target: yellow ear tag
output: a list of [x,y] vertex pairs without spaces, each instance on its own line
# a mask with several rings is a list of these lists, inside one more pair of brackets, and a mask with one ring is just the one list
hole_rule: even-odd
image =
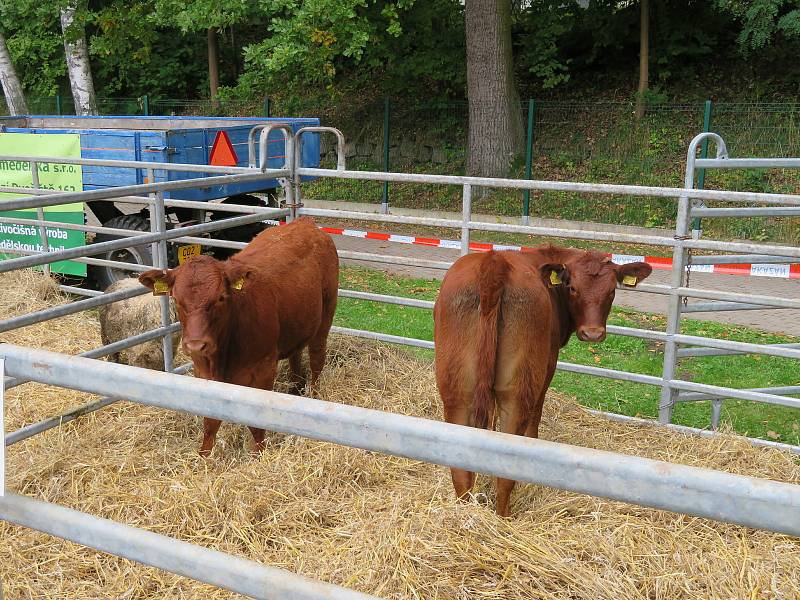
[[552,286],[557,286],[562,284],[562,281],[559,275],[556,271],[551,271],[550,278],[550,282]]
[[170,289],[168,284],[163,280],[159,279],[154,281],[153,294],[156,295],[164,295],[169,293]]
[[628,276],[624,276],[622,281],[623,285],[630,286],[635,286],[637,282],[637,278],[636,277],[631,275],[626,275]]
[[232,284],[232,288],[237,291],[241,291],[244,285],[245,279],[244,277],[241,277]]

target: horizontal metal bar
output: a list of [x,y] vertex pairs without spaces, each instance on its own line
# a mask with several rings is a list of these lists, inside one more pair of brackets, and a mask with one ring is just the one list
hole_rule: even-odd
[[[677,241],[671,237],[639,234],[633,234],[512,224],[504,223],[491,223],[480,221],[469,221],[466,226],[472,231],[483,231],[532,235],[570,239],[580,239],[597,241],[624,242],[656,246],[673,247]],[[300,212],[304,215],[348,219],[454,228],[460,229],[465,225],[461,220],[416,217],[324,209],[303,208]],[[683,240],[684,247],[696,249],[752,253],[761,255],[774,256],[796,262],[800,255],[800,248],[789,246],[783,246],[701,239],[701,240]]]
[[666,341],[667,337],[666,333],[659,331],[648,330],[621,326],[607,325],[606,329],[608,333],[624,336],[651,340],[660,341]]
[[139,161],[107,159],[95,159],[68,157],[29,156],[21,155],[0,155],[0,161],[15,161],[64,164],[74,164],[88,166],[102,166],[124,168],[151,169],[155,170],[189,172],[231,174],[251,174],[258,170],[245,167],[236,167],[175,163],[170,163]]
[[195,208],[212,212],[225,212],[247,214],[262,214],[271,219],[276,219],[287,216],[292,213],[290,209],[232,204],[220,202],[211,202],[180,200],[164,200],[164,207],[191,208]]
[[[177,322],[132,336],[76,355],[88,358],[100,358],[154,339],[161,338],[165,336],[181,330],[181,324]],[[26,380],[18,380],[7,376],[5,379],[5,386],[7,390],[27,382]]]
[[659,284],[640,283],[632,288],[624,286],[619,286],[618,289],[621,289],[627,292],[648,293],[652,293],[660,295],[672,295],[672,289],[669,285]]
[[376,332],[333,326],[331,332],[367,339],[369,339],[398,344],[411,346],[428,349],[434,349],[434,343],[430,341]]
[[[550,237],[559,237],[573,239],[583,239],[599,241],[626,242],[649,245],[673,247],[677,241],[673,238],[662,236],[568,229],[499,223],[473,222],[468,224],[471,230],[517,233]],[[738,252],[791,257],[800,257],[800,247],[769,245],[740,242],[730,242],[698,239],[696,240],[682,240],[684,247],[695,249]]]
[[659,428],[663,428],[685,434],[708,438],[721,438],[743,439],[752,445],[777,449],[783,451],[787,451],[796,454],[800,454],[800,446],[792,445],[763,439],[732,435],[709,430],[674,424],[663,424],[655,420],[634,417],[592,409],[584,408],[585,411],[596,416],[610,420],[637,426],[641,426]]
[[[779,395],[789,395],[800,394],[800,386],[793,386],[770,387],[756,388],[749,388],[745,391]],[[726,394],[710,394],[694,392],[687,392],[677,396],[678,402],[685,402],[704,401],[713,399],[728,398]]]
[[741,302],[769,307],[776,307],[800,309],[800,299],[782,298],[771,296],[765,296],[746,293],[727,292],[715,290],[706,290],[695,288],[680,287],[673,290],[673,292],[681,296],[713,300]]
[[97,190],[42,195],[32,198],[9,199],[3,201],[3,209],[7,211],[50,206],[76,202],[88,202],[107,199],[141,195],[159,191],[167,191],[207,187],[239,183],[247,183],[287,176],[288,172],[284,170],[269,170],[263,173],[251,174],[227,175],[202,178],[198,178],[115,187]]
[[695,161],[695,168],[720,169],[747,168],[800,168],[800,159],[796,158],[727,158],[723,159],[705,158],[697,158]]
[[0,192],[5,193],[12,193],[39,196],[50,195],[64,193],[60,190],[52,190],[44,188],[33,188],[10,186],[0,186]]
[[602,377],[604,378],[627,381],[649,385],[659,386],[663,385],[664,380],[660,377],[637,373],[633,373],[611,369],[558,361],[557,364],[557,369],[569,372]]
[[144,233],[140,235],[118,240],[113,240],[54,252],[40,253],[34,256],[6,260],[0,263],[0,272],[2,272],[65,260],[69,260],[84,256],[91,256],[107,251],[142,245],[163,240],[170,240],[189,235],[224,229],[259,221],[263,216],[259,214],[248,214],[217,221],[154,233]]
[[672,198],[683,197],[730,202],[746,202],[767,203],[800,206],[800,195],[751,192],[740,192],[721,190],[692,189],[648,186],[532,180],[478,177],[396,173],[369,171],[337,170],[301,167],[296,169],[296,175],[319,177],[414,183],[460,185],[469,184],[473,186],[484,187],[574,192]]
[[392,223],[407,224],[412,224],[436,227],[457,228],[461,228],[463,223],[461,220],[447,219],[428,217],[419,217],[368,212],[350,211],[335,209],[328,209],[304,207],[297,210],[301,216],[325,217],[337,219],[357,220]]
[[743,217],[766,216],[776,216],[780,217],[793,216],[800,216],[800,208],[796,207],[791,207],[782,206],[778,207],[749,207],[721,208],[695,207],[691,209],[691,216],[702,217]]
[[[705,347],[697,348],[696,346],[691,348],[681,348],[677,351],[679,357],[717,356],[736,355],[746,354],[750,352],[727,349],[721,349]],[[785,343],[783,344],[770,344],[764,346],[780,348],[800,348],[800,344],[794,343]]]
[[689,304],[681,309],[682,313],[714,312],[725,311],[758,310],[780,310],[788,308],[786,307],[766,307],[762,305],[742,303],[740,302],[712,302],[702,303],[698,302]]
[[73,286],[65,285],[61,284],[58,286],[60,290],[69,294],[76,295],[91,297],[102,295],[103,293],[102,291],[86,289]]
[[[408,416],[192,378],[3,344],[0,351],[10,375],[96,394],[111,395],[124,388],[127,399],[147,405],[193,413],[288,434],[321,440],[556,488],[793,535],[800,535],[800,486],[730,474],[593,449],[477,429]],[[49,523],[64,522],[45,513],[38,513]],[[172,549],[169,556],[181,556]]]
[[767,256],[755,254],[746,254],[744,255],[693,255],[691,261],[693,265],[724,264],[761,264],[765,263],[769,264],[790,263],[797,263],[798,259],[793,257],[775,256]]
[[[77,257],[69,260],[77,263],[107,267],[121,269],[138,272],[143,272],[155,268],[150,265],[141,265],[137,263],[131,263],[94,258],[84,257]],[[3,249],[3,253],[8,254],[16,254],[24,256],[41,256],[49,253],[28,250],[17,249],[9,250]],[[83,295],[92,295],[84,293]]]
[[193,364],[191,361],[173,369],[172,372],[176,374],[184,374],[193,368]]
[[374,301],[391,304],[407,306],[426,309],[433,309],[434,305],[433,301],[422,300],[395,296],[377,294],[350,290],[339,289],[338,294],[339,298],[349,298]]
[[65,304],[54,306],[38,311],[0,321],[0,334],[13,329],[27,326],[51,319],[61,317],[129,298],[141,295],[150,291],[143,286],[137,288],[122,290]]
[[800,350],[782,345],[774,344],[759,344],[726,340],[722,340],[706,337],[677,334],[671,337],[677,343],[718,349],[738,351],[750,354],[757,354],[781,357],[793,359],[800,359]]
[[447,270],[452,266],[453,262],[437,261],[403,257],[351,251],[339,250],[338,255],[340,259],[358,260],[368,262],[414,266],[442,270]]
[[238,593],[247,597],[266,600],[319,600],[323,599],[350,600],[376,600],[375,597],[307,578],[287,571],[192,544],[57,505],[8,492],[0,501],[0,518],[11,523],[33,529],[92,548]]
[[212,238],[188,236],[173,239],[172,241],[181,243],[192,244],[200,244],[203,246],[223,248],[238,250],[242,249],[249,244],[245,242],[237,242]]
[[679,380],[671,380],[665,383],[672,389],[694,392],[699,392],[721,397],[745,400],[794,408],[800,408],[800,399],[774,394],[744,390],[738,390],[724,387]]
[[[672,237],[597,231],[499,223],[491,223],[479,221],[469,221],[466,226],[472,231],[484,231],[512,233],[571,239],[581,239],[598,241],[623,242],[657,246],[673,247],[677,241]],[[396,223],[413,224],[461,229],[465,224],[460,220],[402,216],[326,209],[304,209],[300,211],[304,215]],[[729,242],[714,240],[684,240],[683,245],[688,248],[710,250],[743,252],[788,258],[800,258],[800,248],[788,246],[778,246],[738,242]]]
[[154,339],[161,338],[181,330],[181,323],[177,322],[169,325],[156,328],[152,330],[117,341],[77,355],[88,358],[100,358],[132,347]]
[[20,428],[5,435],[5,446],[9,446],[22,441],[43,432],[60,426],[87,414],[94,412],[118,401],[120,398],[103,397],[103,398],[89,402],[69,410],[64,413]]

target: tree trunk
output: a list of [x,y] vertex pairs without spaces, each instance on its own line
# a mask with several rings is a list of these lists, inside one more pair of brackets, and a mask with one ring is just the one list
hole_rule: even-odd
[[640,0],[640,50],[639,81],[637,94],[635,116],[638,121],[645,115],[646,93],[648,89],[649,67],[649,0]]
[[522,152],[524,145],[524,132],[521,105],[514,81],[511,39],[511,3],[506,0],[466,0],[465,10],[466,16],[467,76],[469,112],[469,131],[468,174],[477,176],[498,177],[507,176],[514,157]]
[[97,115],[98,112],[84,27],[80,26],[76,33],[74,25],[76,10],[76,3],[72,3],[61,10],[61,21],[67,65],[75,108],[76,115]]
[[17,75],[6,45],[4,36],[0,32],[0,80],[8,109],[10,115],[25,115],[28,111],[23,90]]
[[217,34],[215,28],[208,28],[207,33],[208,55],[208,64],[210,88],[210,95],[213,108],[219,108],[218,94],[219,82],[218,51]]

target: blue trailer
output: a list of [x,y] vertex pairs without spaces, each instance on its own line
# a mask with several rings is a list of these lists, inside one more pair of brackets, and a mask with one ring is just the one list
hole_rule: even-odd
[[[46,134],[67,133],[80,134],[81,158],[203,165],[210,164],[210,154],[218,132],[225,131],[237,157],[237,166],[248,166],[248,134],[254,126],[275,122],[288,123],[295,132],[303,127],[320,125],[317,118],[272,118],[177,116],[17,116],[0,118],[0,131],[11,133],[27,133]],[[264,181],[211,186],[165,192],[165,198],[198,201],[219,200],[236,204],[265,205],[273,204],[279,184],[276,179]],[[146,169],[91,166],[84,166],[82,170],[84,191],[146,183],[148,177]],[[150,228],[147,214],[126,214],[116,205],[110,202],[99,201],[87,204],[89,209],[98,222],[109,227],[146,231]],[[320,143],[318,134],[308,134],[302,139],[301,166],[318,167],[320,163]],[[283,134],[275,129],[268,138],[268,168],[283,167],[285,152]],[[141,262],[149,259],[149,250],[145,248],[133,248],[97,257],[118,261]],[[205,173],[155,170],[155,181],[163,181],[207,177]],[[110,268],[94,268],[93,272],[99,286],[103,287],[126,274]],[[198,211],[187,209],[171,209],[167,217],[179,224],[197,219]],[[247,230],[227,237],[249,239],[255,230],[249,225]],[[222,218],[226,213],[210,211],[210,218]],[[101,234],[95,240],[112,239]]]

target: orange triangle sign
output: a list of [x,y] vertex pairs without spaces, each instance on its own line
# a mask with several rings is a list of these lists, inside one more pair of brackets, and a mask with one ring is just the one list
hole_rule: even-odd
[[236,166],[238,162],[237,156],[229,137],[225,131],[218,131],[210,153],[209,164],[216,166]]

